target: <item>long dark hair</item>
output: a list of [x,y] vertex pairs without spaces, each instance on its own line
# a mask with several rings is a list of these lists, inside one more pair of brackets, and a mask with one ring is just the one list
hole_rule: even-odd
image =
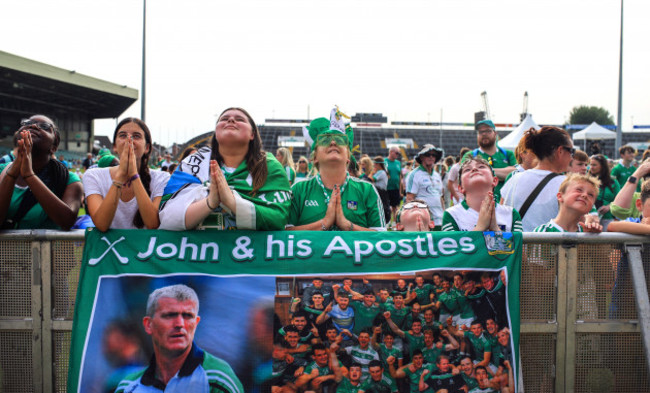
[[591,157],[592,160],[596,160],[600,165],[600,171],[597,176],[601,183],[599,188],[603,189],[613,184],[613,180],[611,179],[609,167],[607,160],[602,154],[596,154]]
[[[231,107],[226,109],[219,115],[218,120],[226,112],[230,110],[236,110],[242,112],[246,117],[253,132],[253,139],[249,141],[247,152],[245,156],[246,165],[253,178],[253,184],[252,195],[255,195],[260,188],[265,184],[268,174],[268,170],[266,160],[266,153],[262,148],[262,142],[258,128],[251,116],[246,110],[238,107]],[[211,150],[212,148],[211,158],[217,161],[219,165],[223,165],[224,161],[219,152],[219,146],[215,133],[211,140]]]
[[[147,125],[140,119],[132,117],[128,117],[119,122],[115,129],[113,137],[113,143],[115,144],[117,134],[121,127],[128,123],[134,123],[140,127],[144,133],[146,142],[149,146],[149,151],[144,153],[140,161],[138,172],[142,183],[149,197],[151,196],[150,184],[151,182],[151,177],[148,166],[149,158],[153,145],[150,131]],[[138,228],[144,228],[144,223],[139,208],[134,217],[133,222],[134,226]]]
[[563,146],[571,145],[571,139],[568,133],[564,130],[560,128],[551,126],[545,126],[538,130],[532,128],[525,132],[525,141],[524,145],[527,150],[531,150],[537,156],[540,161],[545,159],[552,158],[557,148]]

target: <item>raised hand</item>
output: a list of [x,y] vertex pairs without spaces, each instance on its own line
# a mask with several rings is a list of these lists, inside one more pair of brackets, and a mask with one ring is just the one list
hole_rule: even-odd
[[25,131],[21,131],[22,140],[18,140],[19,151],[19,155],[22,151],[22,159],[20,165],[20,173],[24,180],[27,177],[34,175],[32,164],[32,142],[31,133],[27,130],[23,130]]

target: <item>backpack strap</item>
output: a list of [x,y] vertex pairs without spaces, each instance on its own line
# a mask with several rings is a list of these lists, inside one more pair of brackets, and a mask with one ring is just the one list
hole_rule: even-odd
[[528,197],[522,206],[519,212],[520,216],[523,221],[523,218],[534,201],[542,190],[550,181],[550,180],[559,175],[558,173],[550,173],[541,181]]

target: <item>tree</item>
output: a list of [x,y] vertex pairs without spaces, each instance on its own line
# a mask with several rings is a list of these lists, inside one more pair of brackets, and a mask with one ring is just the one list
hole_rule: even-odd
[[572,124],[590,124],[594,121],[600,125],[614,125],[613,117],[610,114],[605,108],[593,106],[578,106],[571,109],[569,123]]

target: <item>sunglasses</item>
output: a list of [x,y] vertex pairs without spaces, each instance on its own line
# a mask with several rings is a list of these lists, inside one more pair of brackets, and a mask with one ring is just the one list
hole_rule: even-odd
[[406,203],[402,208],[402,210],[407,210],[415,208],[419,208],[428,209],[428,208],[427,204],[419,202],[408,202],[410,203]]
[[563,149],[571,154],[571,158],[572,157],[575,155],[576,149],[577,148],[565,146],[561,146],[562,148]]
[[332,141],[339,146],[348,146],[349,142],[347,135],[341,134],[333,134],[330,133],[326,134],[322,134],[317,137],[316,144],[318,146],[326,146],[330,145]]
[[301,163],[307,164],[307,161],[302,160],[297,162]]
[[34,125],[38,128],[44,131],[50,131],[55,127],[51,124],[46,122],[41,122],[29,119],[23,119],[20,123],[22,128],[23,127],[29,127],[33,125]]

